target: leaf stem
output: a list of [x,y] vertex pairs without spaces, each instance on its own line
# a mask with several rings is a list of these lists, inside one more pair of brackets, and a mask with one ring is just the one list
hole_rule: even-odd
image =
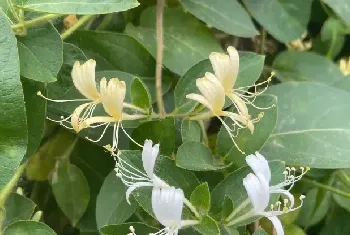
[[46,15],[39,17],[36,18],[28,21],[24,21],[24,22],[14,25],[12,27],[13,30],[17,30],[23,28],[28,28],[41,23],[45,23],[51,20],[63,16],[60,14],[46,14]]
[[156,90],[156,96],[158,108],[160,115],[163,119],[165,116],[165,110],[162,95],[162,72],[163,50],[163,16],[164,4],[164,0],[158,0],[157,3],[157,10],[156,27],[157,45],[156,66],[156,82],[155,86]]
[[320,183],[314,180],[310,180],[311,179],[309,179],[304,178],[300,180],[310,184],[314,184],[313,185],[318,187],[329,191],[339,195],[343,196],[347,198],[350,198],[350,193],[347,193],[336,188]]
[[77,21],[77,23],[72,26],[72,27],[68,29],[63,33],[61,35],[62,40],[66,39],[67,38],[79,28],[92,17],[95,15],[86,15],[82,17]]

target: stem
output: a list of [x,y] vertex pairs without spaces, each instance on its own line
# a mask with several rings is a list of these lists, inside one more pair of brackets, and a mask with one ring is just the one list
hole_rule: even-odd
[[234,225],[237,225],[238,223],[250,218],[255,216],[254,211],[254,209],[252,209],[252,210],[241,216],[231,221],[226,224],[227,227]]
[[11,13],[18,22],[22,22],[22,20],[17,13],[14,7],[14,3],[13,5],[12,0],[7,0],[7,2],[9,6]]
[[192,211],[195,216],[195,217],[200,218],[200,215],[196,209],[191,203],[188,199],[185,198],[184,200],[184,204]]
[[311,180],[304,178],[300,180],[314,185],[318,187],[329,191],[334,193],[345,197],[350,198],[350,193],[345,193],[347,192],[342,191],[330,186],[326,185],[325,185],[314,180]]
[[21,23],[12,26],[13,31],[14,30],[17,30],[23,28],[28,28],[41,23],[45,23],[51,20],[63,16],[59,14],[48,14],[41,17],[36,18],[28,21],[25,21]]
[[198,124],[199,124],[202,131],[203,137],[203,141],[207,147],[208,145],[209,147],[209,144],[207,132],[205,127],[204,124],[203,120],[198,120]]
[[250,200],[248,198],[240,204],[226,219],[226,221],[229,221],[239,212],[249,204]]
[[195,116],[189,117],[189,120],[199,120],[208,119],[216,115],[211,114],[213,113],[211,112],[205,112],[207,113],[202,113]]
[[163,117],[165,116],[165,110],[162,95],[162,71],[163,49],[163,18],[164,0],[158,0],[157,3],[157,19],[156,23],[157,41],[157,46],[156,67],[156,99],[157,97],[158,110],[162,118]]
[[1,189],[0,196],[0,207],[1,209],[4,205],[6,201],[6,200],[16,186],[18,181],[24,170],[26,166],[27,162],[26,162],[21,165],[20,165],[14,174],[12,178],[2,190]]
[[200,221],[196,220],[182,220],[181,223],[181,228],[182,228],[195,225],[199,224]]
[[72,26],[72,27],[68,29],[63,33],[61,35],[62,40],[63,40],[67,38],[74,32],[79,28],[92,17],[94,16],[92,15],[86,15],[82,17],[81,17],[76,24]]
[[253,225],[254,227],[253,226],[254,231],[252,232],[256,232],[259,228],[260,224],[259,226],[259,219],[255,221]]
[[349,187],[350,187],[350,177],[343,171],[345,170],[339,170],[338,173],[340,178],[343,182],[345,184]]

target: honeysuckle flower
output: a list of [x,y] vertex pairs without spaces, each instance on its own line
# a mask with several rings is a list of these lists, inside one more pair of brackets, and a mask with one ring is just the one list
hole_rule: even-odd
[[[265,108],[261,108],[254,105],[253,101],[250,101],[249,98],[254,98],[264,92],[266,88],[259,92],[256,92],[256,87],[265,83],[270,82],[271,78],[268,78],[267,81],[251,86],[244,87],[234,88],[237,78],[239,69],[239,56],[237,51],[234,47],[230,46],[227,49],[229,55],[225,54],[216,52],[212,52],[209,56],[210,61],[212,65],[215,75],[222,85],[224,89],[224,93],[232,102],[236,108],[238,113],[243,121],[237,120],[247,127],[253,134],[254,130],[254,125],[253,123],[257,120],[252,120],[250,115],[248,111],[247,104],[249,104],[256,108],[261,109],[267,109]],[[247,91],[247,88],[252,88],[250,87],[255,87],[255,92],[251,92]],[[210,73],[212,76],[215,76]]]
[[[228,117],[235,123],[234,127],[238,126],[240,129],[247,125],[251,130],[253,127],[253,120],[255,123],[258,119],[254,120],[248,119],[245,117],[236,113],[224,111],[225,97],[225,92],[224,88],[221,83],[213,74],[209,73],[205,73],[205,76],[196,80],[196,85],[200,91],[202,95],[192,93],[187,95],[186,94],[186,98],[194,100],[202,104],[210,110],[212,114],[219,118],[219,119],[229,134],[233,142],[238,149],[242,152],[234,140],[235,134],[234,135],[235,129],[231,129],[223,120],[221,117]],[[201,118],[208,113],[203,113],[192,118]]]
[[126,198],[129,203],[129,198],[131,193],[136,189],[140,187],[157,187],[161,188],[166,187],[171,187],[162,180],[154,174],[154,170],[155,164],[159,151],[159,144],[151,145],[153,144],[151,140],[145,140],[142,152],[142,160],[143,166],[145,173],[136,168],[119,157],[117,157],[116,162],[115,170],[117,175],[128,188],[126,192]]
[[162,188],[154,187],[152,191],[152,207],[154,214],[156,218],[165,228],[161,230],[153,235],[177,235],[179,230],[182,226],[182,222],[181,220],[184,201],[184,194],[181,189],[177,189],[173,187]]
[[[100,103],[100,95],[96,87],[95,77],[95,73],[96,61],[91,59],[82,64],[78,61],[75,62],[71,73],[72,80],[75,87],[86,99],[59,100],[55,100],[45,97],[39,90],[37,94],[47,100],[55,102],[70,102],[72,101],[85,102],[77,107],[72,114],[65,118],[62,116],[60,120],[56,120],[48,119],[52,121],[57,122],[69,129],[73,129],[77,132],[81,130],[81,123],[88,118],[92,116],[95,109],[98,103]],[[72,128],[65,125],[67,122],[71,124]]]
[[[256,216],[264,216],[272,222],[278,235],[283,235],[284,233],[282,225],[277,216],[299,209],[302,206],[305,196],[301,195],[300,198],[301,202],[299,206],[294,207],[294,196],[289,192],[295,183],[302,178],[302,176],[310,169],[301,167],[301,174],[297,176],[295,175],[296,169],[287,167],[283,174],[285,175],[285,180],[278,184],[271,186],[271,172],[267,161],[260,153],[256,152],[255,155],[250,155],[246,157],[246,162],[252,169],[254,173],[249,173],[243,180],[243,184],[247,192],[249,199],[253,206],[252,210],[246,214],[233,220],[228,223],[229,225],[236,224],[242,220]],[[287,198],[283,200],[283,207],[282,202],[278,201],[274,204],[270,205],[270,210],[266,211],[269,203],[271,194],[284,194]],[[230,215],[228,219],[231,219],[233,214],[237,214],[237,212]],[[247,205],[247,203],[245,202],[241,204]],[[284,187],[288,187],[288,189],[284,189]]]
[[[113,123],[113,141],[112,146],[108,145],[104,147],[112,153],[117,150],[118,143],[118,139],[119,127],[121,127],[123,131],[127,136],[131,140],[136,144],[141,147],[143,147],[132,139],[125,130],[122,125],[122,120],[135,120],[147,117],[146,115],[142,114],[133,114],[131,115],[123,112],[123,108],[127,105],[124,103],[126,92],[126,85],[124,81],[121,81],[117,78],[112,78],[107,82],[106,78],[102,78],[100,82],[100,99],[103,105],[104,109],[109,116],[96,116],[87,118],[81,123],[82,128],[94,127],[101,126],[106,126],[102,133],[100,137],[96,140],[88,139],[93,142],[97,142],[101,140],[104,135],[106,130],[111,123]],[[136,107],[133,108],[142,112],[143,110]],[[126,107],[132,107],[130,104]]]
[[301,36],[300,38],[294,40],[289,42],[287,45],[288,49],[291,50],[302,51],[306,51],[310,49],[311,49],[312,45],[312,41],[310,40],[305,40],[307,37],[308,33],[306,32],[304,32]]

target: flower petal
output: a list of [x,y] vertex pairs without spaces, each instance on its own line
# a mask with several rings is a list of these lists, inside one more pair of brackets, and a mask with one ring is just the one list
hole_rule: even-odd
[[202,104],[208,108],[209,110],[213,111],[213,107],[212,106],[209,102],[204,96],[197,94],[192,93],[187,95],[186,94],[186,98],[197,101],[198,102]]
[[79,92],[87,98],[93,101],[95,101],[99,99],[99,94],[96,88],[95,75],[95,73],[96,61],[91,59],[87,61],[84,64],[80,65],[79,61],[76,61],[73,66],[73,68],[71,74],[73,82],[75,86],[79,91]]
[[225,93],[224,88],[218,79],[211,73],[207,72],[204,77],[196,79],[196,85],[202,94],[205,98],[211,105],[212,106],[214,113],[219,112],[223,109],[225,102]]
[[239,65],[239,59],[238,54],[235,48],[233,47],[229,47],[228,49],[229,55],[228,55],[221,53],[214,52],[210,54],[209,58],[216,76],[220,81],[226,92],[230,92],[232,89],[237,78],[238,71]]
[[271,216],[273,217],[267,217],[267,219],[269,219],[272,223],[276,231],[277,235],[284,235],[284,231],[280,220],[275,216]]
[[270,193],[274,193],[283,194],[288,197],[288,198],[290,202],[289,208],[293,208],[294,206],[294,197],[288,190],[280,189],[275,189],[271,190],[270,188]]
[[164,226],[170,228],[176,227],[179,228],[181,227],[181,219],[183,206],[184,196],[184,192],[180,189],[176,189],[173,187],[162,188],[154,187],[152,191],[152,208],[156,218]]
[[259,152],[255,152],[255,156],[254,154],[252,154],[246,157],[246,161],[249,166],[251,167],[255,174],[260,173],[264,176],[267,182],[270,182],[271,178],[271,172],[269,167],[268,162],[263,155],[262,156]]
[[93,103],[86,103],[78,106],[74,111],[71,118],[71,124],[73,128],[76,132],[78,132],[83,129],[86,127],[80,123],[80,116],[81,112],[83,112],[88,106],[92,104]]
[[122,115],[123,103],[125,98],[126,90],[126,85],[124,81],[120,81],[118,78],[113,78],[109,80],[107,86],[105,79],[102,79],[100,83],[101,100],[104,108],[107,113],[112,116],[118,121],[122,120]]
[[153,142],[151,141],[153,140],[145,140],[142,153],[142,160],[144,169],[150,179],[152,179],[153,175],[154,168],[157,156],[158,156],[159,148],[159,144],[157,144],[152,147]]
[[253,174],[254,173],[249,173],[243,180],[243,184],[247,192],[249,198],[257,214],[263,213],[269,202],[269,188],[268,184],[264,179],[263,177],[259,177]]
[[151,186],[152,188],[153,184],[149,182],[138,182],[136,183],[135,183],[128,188],[126,192],[126,199],[129,204],[130,204],[130,203],[129,199],[132,192],[138,188],[141,187]]

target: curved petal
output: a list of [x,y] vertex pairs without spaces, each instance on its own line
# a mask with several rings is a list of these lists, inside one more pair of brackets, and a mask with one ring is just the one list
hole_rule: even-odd
[[243,180],[243,184],[247,192],[249,198],[257,214],[263,213],[269,202],[269,196],[268,185],[266,185],[266,180],[265,182],[252,173],[249,173]]
[[213,111],[213,107],[212,106],[209,102],[204,96],[197,94],[192,93],[187,95],[186,94],[186,98],[197,101],[198,102],[202,104],[208,108],[209,110]]
[[280,220],[275,216],[271,216],[273,217],[267,217],[267,219],[269,219],[272,223],[276,231],[277,235],[284,235],[284,231]]
[[145,140],[142,153],[142,160],[144,169],[150,179],[152,179],[153,175],[154,168],[157,156],[158,156],[159,148],[159,144],[157,144],[152,147],[153,142],[151,141],[153,140]]
[[71,124],[73,128],[76,132],[78,132],[83,129],[86,127],[84,125],[80,125],[80,116],[81,112],[83,112],[88,106],[92,104],[93,103],[86,103],[78,106],[74,111],[71,117]]
[[95,73],[96,61],[91,59],[81,65],[78,60],[74,63],[73,68],[71,74],[74,85],[79,91],[79,92],[87,98],[91,100],[96,101],[99,99],[99,94],[96,87],[95,77]]
[[271,192],[269,193],[274,193],[283,194],[288,197],[288,198],[290,202],[289,208],[293,208],[294,206],[294,197],[289,191],[282,189],[274,189],[269,191]]
[[200,91],[201,93],[205,98],[211,105],[213,108],[214,112],[217,112],[222,110],[224,106],[225,102],[225,93],[224,88],[218,79],[211,73],[206,72],[204,77],[196,79],[196,85]]
[[135,190],[140,187],[153,186],[153,184],[148,182],[138,182],[136,183],[135,183],[128,188],[126,192],[126,199],[129,204],[130,204],[129,198],[130,198],[131,193]]
[[123,103],[125,98],[126,90],[126,85],[124,81],[121,81],[117,78],[113,78],[111,79],[110,79],[107,85],[103,84],[104,85],[100,87],[101,95],[101,100],[104,108],[107,113],[112,116],[118,121],[122,120],[122,115]]
[[243,99],[242,99],[234,93],[231,92],[226,94],[235,105],[237,108],[239,112],[243,117],[250,118],[249,112],[246,104]]
[[247,156],[246,159],[247,164],[251,167],[255,174],[260,173],[263,175],[267,182],[270,182],[271,178],[271,172],[268,163],[268,161],[264,158],[265,157],[258,152],[255,152],[255,155],[253,154]]
[[214,52],[209,55],[209,58],[216,76],[220,81],[225,90],[225,92],[230,92],[232,89],[237,78],[238,71],[239,65],[239,59],[238,54],[235,48],[233,47],[229,47],[228,49],[229,55],[228,55],[221,53]]
[[173,187],[162,188],[154,187],[152,191],[152,208],[156,218],[164,226],[170,228],[174,227],[179,228],[181,227],[181,219],[183,206],[184,196],[184,192],[180,189],[176,189]]

